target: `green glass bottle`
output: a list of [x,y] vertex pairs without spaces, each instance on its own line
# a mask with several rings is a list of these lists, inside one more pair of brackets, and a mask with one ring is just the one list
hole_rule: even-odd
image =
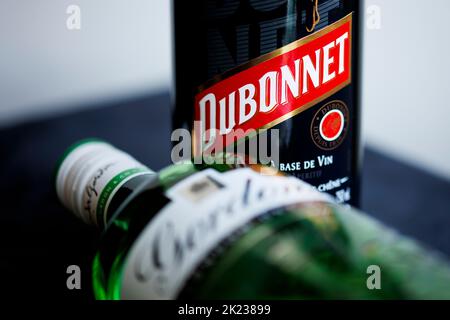
[[67,207],[87,223],[97,225],[105,231],[93,265],[93,288],[98,299],[172,299],[176,298],[213,299],[217,298],[248,299],[450,299],[450,268],[445,258],[422,247],[414,241],[399,235],[355,209],[335,204],[332,199],[298,179],[281,175],[273,169],[257,166],[232,169],[232,165],[216,164],[207,166],[188,163],[173,165],[156,174],[128,155],[101,141],[89,140],[77,144],[66,152],[57,171],[56,184],[58,196]]

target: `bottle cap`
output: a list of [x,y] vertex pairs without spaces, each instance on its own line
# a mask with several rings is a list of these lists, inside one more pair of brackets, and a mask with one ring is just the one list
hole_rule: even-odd
[[124,184],[135,177],[141,175],[154,173],[152,171],[129,155],[122,151],[103,141],[99,140],[90,139],[78,142],[67,150],[60,161],[59,166],[56,172],[56,191],[59,198],[66,208],[67,208],[86,223],[94,225],[106,224],[106,215],[109,204],[116,191]]

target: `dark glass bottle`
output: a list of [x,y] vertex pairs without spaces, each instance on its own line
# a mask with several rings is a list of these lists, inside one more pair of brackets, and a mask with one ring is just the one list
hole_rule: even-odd
[[[259,129],[264,128],[279,129],[279,170],[297,177],[332,195],[341,203],[347,203],[357,206],[359,201],[360,159],[360,102],[359,98],[360,34],[360,0],[203,0],[195,1],[173,0],[173,16],[175,36],[175,106],[173,114],[173,127],[192,129],[199,107],[197,98],[208,89],[219,92],[211,85],[231,87],[223,81],[237,74],[243,76],[242,71],[266,63],[274,67],[280,67],[270,57],[279,56],[292,49],[305,50],[305,54],[312,54],[303,42],[310,43],[314,37],[321,35],[325,37],[344,21],[350,19],[351,33],[345,44],[349,46],[348,77],[343,81],[337,81],[337,77],[326,86],[321,82],[325,78],[323,65],[320,70],[320,84],[317,88],[322,90],[316,99],[304,101],[300,98],[277,104],[278,116],[264,115],[264,119],[250,120],[246,123],[246,128]],[[335,56],[330,68],[338,73],[337,47],[331,50]],[[281,59],[293,70],[292,57],[285,56]],[[255,70],[254,77],[247,75],[247,80],[258,82],[259,76]],[[300,64],[300,72],[305,69],[303,60]],[[238,124],[238,106],[234,118]],[[323,49],[320,56],[322,63],[325,57]],[[221,95],[217,92],[217,109]],[[257,111],[254,118],[261,116],[261,112]],[[239,101],[239,92],[234,98]]]

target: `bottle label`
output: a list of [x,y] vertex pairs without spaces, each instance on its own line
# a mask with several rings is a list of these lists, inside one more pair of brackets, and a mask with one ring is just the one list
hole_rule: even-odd
[[112,198],[120,187],[132,179],[140,175],[153,173],[152,171],[131,157],[124,153],[119,155],[115,154],[109,161],[106,161],[94,172],[85,186],[82,198],[83,209],[85,213],[81,216],[88,217],[91,224],[102,225],[106,225],[108,208]]
[[[246,63],[215,77],[201,86],[195,98],[194,119],[200,126],[194,125],[194,154],[199,155],[212,149],[223,148],[248,135],[249,130],[257,130],[271,128],[316,105],[351,83],[352,13],[319,31]],[[326,142],[324,148],[332,149],[337,146],[334,142],[343,136],[348,119],[346,111],[338,110],[330,114],[325,115],[318,133],[323,138],[315,140]]]
[[222,242],[256,218],[274,209],[304,202],[331,202],[330,197],[319,192],[309,185],[292,177],[260,175],[249,168],[222,173],[209,169],[196,174],[180,182],[167,191],[167,195],[172,201],[152,219],[132,246],[124,264],[121,292],[121,299],[172,299],[177,297],[186,282],[206,257]]
[[106,225],[108,209],[110,203],[113,197],[120,188],[130,180],[140,175],[149,174],[154,173],[152,171],[129,155],[100,140],[92,139],[87,139],[79,142],[68,149],[61,160],[57,170],[56,181],[56,189],[58,196],[62,203],[78,217],[88,224],[103,226]]

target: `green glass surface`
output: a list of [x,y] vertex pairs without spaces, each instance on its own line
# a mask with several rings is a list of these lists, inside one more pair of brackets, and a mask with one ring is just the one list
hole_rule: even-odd
[[[191,277],[179,297],[193,299],[377,299],[450,299],[450,269],[445,259],[380,224],[364,214],[350,208],[322,203],[306,203],[266,212],[258,219],[245,226],[217,247]],[[128,251],[143,229],[159,211],[171,201],[164,195],[165,191],[176,183],[204,168],[187,163],[168,167],[160,172],[157,177],[139,186],[117,211],[112,213],[99,250],[93,264],[93,285],[97,299],[119,299],[123,267]],[[372,265],[380,266],[382,290],[369,290],[366,283],[369,276],[366,269]],[[220,172],[228,170],[229,166],[219,165],[214,167]]]

